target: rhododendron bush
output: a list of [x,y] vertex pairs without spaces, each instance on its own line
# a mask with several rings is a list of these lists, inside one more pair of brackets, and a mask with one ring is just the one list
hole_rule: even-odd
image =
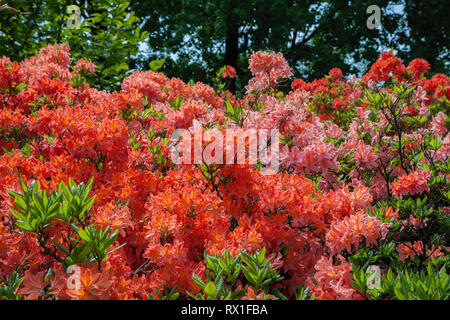
[[[241,94],[232,95],[227,89],[227,81],[237,75],[233,67],[227,66],[218,72],[214,88],[202,83],[189,84],[153,71],[138,71],[124,79],[120,92],[100,91],[91,87],[85,77],[95,73],[95,62],[86,60],[71,61],[69,46],[62,44],[43,47],[37,56],[18,62],[0,58],[0,297],[8,299],[430,299],[449,299],[450,280],[447,276],[450,220],[449,163],[450,142],[448,111],[450,104],[450,79],[443,74],[426,77],[429,65],[425,60],[415,59],[406,65],[391,52],[384,52],[363,77],[346,79],[336,67],[323,78],[310,82],[295,78],[288,93],[284,90],[293,73],[281,53],[255,52],[248,63],[253,76]],[[264,163],[174,163],[170,148],[186,140],[174,141],[172,134],[178,129],[193,131],[195,126],[203,131],[235,129],[276,129],[279,133],[278,171],[267,175],[261,170]],[[379,286],[371,286],[372,274],[368,270],[369,265],[379,266]],[[205,138],[202,145],[206,149],[215,138]],[[248,159],[250,153],[244,150],[243,158]]]

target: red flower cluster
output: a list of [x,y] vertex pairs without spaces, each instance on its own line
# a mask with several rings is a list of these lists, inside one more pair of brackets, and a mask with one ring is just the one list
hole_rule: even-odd
[[236,71],[234,67],[227,65],[225,70],[222,73],[222,77],[225,78],[235,78],[236,76]]
[[366,82],[370,80],[377,82],[380,81],[387,81],[391,77],[394,79],[401,79],[406,71],[406,68],[403,64],[400,58],[396,57],[391,51],[387,51],[382,53],[377,61],[373,64],[371,68],[367,74],[363,76],[362,80]]

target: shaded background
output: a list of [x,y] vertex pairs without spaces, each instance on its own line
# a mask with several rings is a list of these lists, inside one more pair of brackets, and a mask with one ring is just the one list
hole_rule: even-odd
[[[362,75],[377,58],[380,52],[391,49],[406,63],[416,58],[425,58],[431,65],[430,74],[441,73],[449,74],[449,53],[450,41],[448,23],[450,16],[447,0],[412,1],[362,1],[358,0],[340,1],[254,0],[250,1],[228,0],[177,0],[167,1],[153,0],[128,2],[117,0],[66,0],[39,1],[9,0],[5,4],[30,14],[21,14],[10,9],[0,10],[0,56],[7,56],[16,61],[33,55],[45,44],[63,42],[70,44],[72,57],[76,60],[82,57],[92,60],[98,67],[98,77],[93,80],[94,86],[109,89],[119,89],[122,78],[135,70],[148,70],[150,60],[166,58],[162,71],[168,76],[180,78],[185,81],[200,81],[211,84],[217,70],[224,65],[234,66],[237,70],[237,89],[243,88],[250,76],[247,60],[253,51],[264,50],[282,52],[293,69],[295,78],[310,80],[321,77],[334,67],[340,67],[346,75]],[[68,29],[66,7],[73,4],[80,6],[82,17],[81,29]],[[368,5],[378,5],[381,9],[381,29],[367,29],[366,22],[370,15],[366,12]]]

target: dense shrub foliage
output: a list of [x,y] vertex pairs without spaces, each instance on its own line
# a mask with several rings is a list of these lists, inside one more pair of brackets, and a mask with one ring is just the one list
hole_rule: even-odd
[[[447,274],[450,224],[449,160],[450,142],[448,113],[450,94],[450,79],[442,73],[426,79],[429,63],[417,58],[406,66],[390,52],[384,52],[362,78],[345,79],[340,69],[332,69],[325,77],[308,83],[300,79],[294,80],[288,95],[281,92],[292,72],[282,54],[255,52],[248,63],[253,76],[242,94],[233,95],[225,89],[236,71],[228,66],[218,71],[215,88],[199,83],[189,83],[152,71],[136,72],[124,79],[120,91],[108,92],[91,88],[86,79],[95,73],[95,64],[82,59],[72,64],[67,44],[43,47],[37,56],[18,62],[2,57],[0,65],[0,298],[13,299],[449,299],[450,280]],[[172,133],[177,129],[191,129],[198,124],[205,130],[248,129],[278,129],[280,133],[279,171],[271,175],[261,174],[261,164],[215,164],[208,163],[175,165],[171,160]],[[380,287],[370,286],[369,265],[377,265],[381,271]],[[73,286],[76,269],[80,278],[80,286]]]

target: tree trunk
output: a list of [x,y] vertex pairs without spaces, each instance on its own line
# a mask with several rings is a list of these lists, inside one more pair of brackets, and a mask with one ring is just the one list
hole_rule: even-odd
[[[238,70],[237,66],[239,55],[239,49],[238,45],[239,35],[239,27],[238,23],[234,22],[231,16],[227,24],[227,31],[225,45],[225,51],[224,64],[229,65],[233,67]],[[236,79],[231,79],[229,89],[234,95],[236,88]]]

